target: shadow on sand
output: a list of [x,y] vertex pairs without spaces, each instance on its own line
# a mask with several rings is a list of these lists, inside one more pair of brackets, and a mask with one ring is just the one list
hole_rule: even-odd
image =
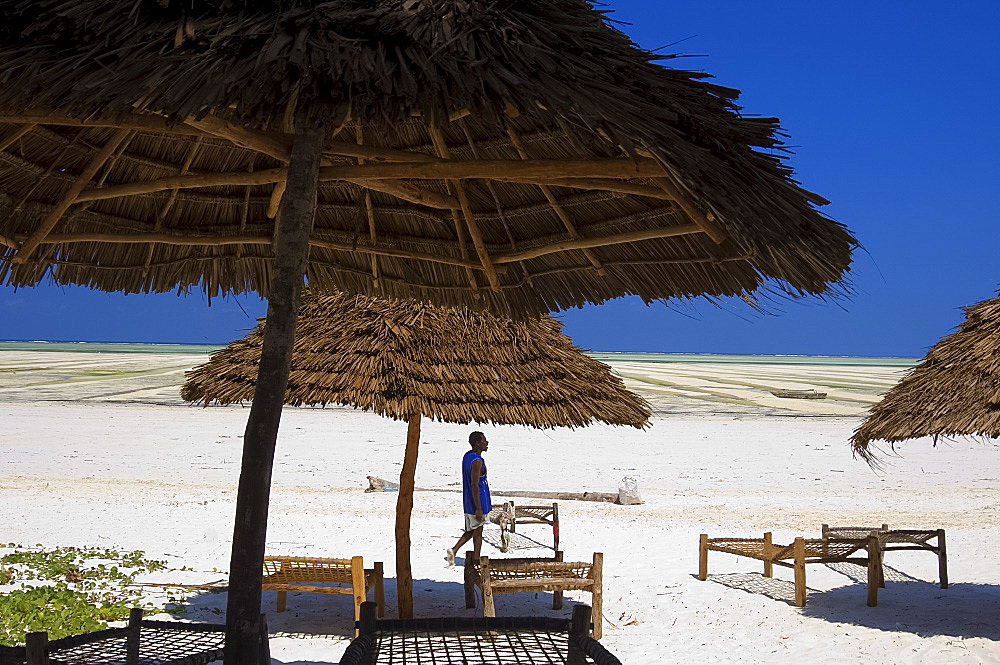
[[[274,637],[309,638],[330,638],[338,642],[337,646],[331,645],[331,659],[324,661],[281,661],[272,657],[272,665],[328,665],[338,660],[332,655],[341,653],[346,646],[346,641],[354,637],[353,595],[288,592],[286,610],[281,613],[276,612],[276,592],[264,592],[262,599],[262,610],[267,616],[269,634]],[[415,615],[419,617],[446,616],[482,616],[481,598],[477,592],[477,608],[466,610],[463,584],[456,582],[446,582],[416,578],[413,585]],[[527,592],[518,594],[504,594],[495,598],[497,614],[503,616],[547,616],[570,619],[574,605],[581,604],[565,597],[563,609],[552,610],[552,594]],[[227,593],[222,590],[198,593],[187,598],[183,620],[218,623],[224,622]],[[396,579],[388,578],[385,583],[386,618],[396,618]],[[461,556],[456,559],[457,569],[465,564]]]
[[[1000,625],[994,620],[1000,609],[1000,585],[952,583],[948,589],[941,589],[937,584],[914,578],[885,565],[886,588],[880,589],[878,607],[867,607],[866,602],[867,595],[866,580],[862,568],[848,564],[830,564],[830,568],[847,576],[854,583],[824,591],[808,589],[807,605],[800,612],[805,616],[889,631],[904,631],[923,636],[943,635],[964,638],[980,637],[1000,641]],[[711,574],[708,579],[719,584],[757,594],[794,605],[794,583],[788,580],[764,577],[761,573]]]

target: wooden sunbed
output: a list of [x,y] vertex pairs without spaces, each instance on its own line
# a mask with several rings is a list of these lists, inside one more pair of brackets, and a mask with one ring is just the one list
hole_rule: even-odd
[[891,530],[884,524],[880,527],[832,527],[823,524],[821,539],[796,538],[791,546],[772,543],[772,534],[767,531],[762,539],[746,538],[708,538],[707,534],[701,534],[699,545],[699,579],[707,580],[708,551],[721,551],[764,561],[764,575],[772,578],[773,564],[793,568],[795,583],[795,604],[801,608],[806,602],[805,564],[847,562],[867,567],[867,606],[877,606],[879,587],[885,587],[882,563],[885,551],[918,550],[931,551],[938,556],[941,589],[948,586],[945,538],[944,530]]
[[364,569],[362,556],[355,556],[350,559],[286,556],[265,556],[262,591],[277,591],[277,612],[285,611],[287,591],[335,594],[350,594],[354,596],[354,620],[359,620],[361,603],[365,601],[368,591],[373,589],[379,617],[384,616],[384,586],[382,562],[375,562],[372,569]]
[[515,533],[518,525],[533,524],[543,524],[551,527],[553,536],[553,552],[559,552],[559,522],[558,503],[535,505],[515,505],[513,501],[506,501],[500,510],[498,516],[493,520],[501,526],[501,551],[507,553],[510,549],[510,538],[507,532]]
[[773,577],[773,564],[794,569],[795,606],[804,607],[806,602],[806,564],[844,562],[856,563],[868,567],[868,606],[877,605],[878,584],[881,579],[880,545],[877,536],[858,539],[805,539],[798,536],[790,546],[772,543],[772,533],[766,532],[763,538],[710,538],[705,534],[700,534],[699,551],[699,580],[707,580],[709,551],[719,551],[764,561],[764,577]]
[[475,586],[482,590],[484,617],[496,617],[493,595],[503,593],[532,592],[553,592],[553,609],[561,609],[563,591],[576,590],[590,591],[592,597],[594,639],[600,639],[602,632],[603,554],[599,552],[593,554],[592,562],[563,562],[563,553],[559,551],[551,558],[514,558],[492,559],[483,555],[478,561],[470,550],[465,556],[465,595],[467,608],[475,608]]
[[882,524],[881,527],[833,526],[822,524],[821,531],[823,538],[853,538],[864,537],[873,533],[879,537],[881,551],[929,551],[937,556],[938,561],[940,588],[948,589],[948,581],[945,529],[918,530],[912,529],[890,529],[887,524]]

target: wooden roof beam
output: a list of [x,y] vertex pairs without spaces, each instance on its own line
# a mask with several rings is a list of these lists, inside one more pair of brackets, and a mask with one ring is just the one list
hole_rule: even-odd
[[[499,293],[499,280],[495,271],[482,235],[474,216],[465,187],[459,179],[450,179],[449,182],[456,197],[457,197],[468,229],[492,290]],[[440,129],[433,125],[428,126],[431,138],[440,157],[445,160],[450,159],[450,153],[445,141],[443,134]]]
[[[455,197],[419,188],[407,182],[396,182],[396,178],[457,180],[467,178],[476,178],[605,190],[639,194],[639,185],[607,179],[595,183],[592,176],[610,172],[612,177],[650,177],[650,166],[625,160],[566,161],[561,160],[491,161],[476,160],[463,162],[441,162],[430,164],[373,164],[320,167],[320,181],[349,181],[367,189],[386,192],[405,200],[438,209],[461,209],[460,201]],[[244,172],[214,173],[166,177],[144,182],[130,183],[82,192],[77,201],[108,199],[167,190],[219,186],[263,185],[281,182],[285,179],[286,169],[278,168],[248,173]],[[656,199],[675,200],[673,196],[661,190]],[[578,173],[591,174],[580,178],[574,176]],[[559,171],[569,171],[569,177]]]
[[621,180],[594,178],[574,178],[572,179],[549,179],[546,184],[553,186],[591,190],[607,191],[642,196],[662,200],[674,201],[674,198],[659,187],[652,187],[627,181]]
[[581,238],[553,243],[513,254],[501,255],[494,258],[495,263],[504,264],[536,258],[545,255],[563,251],[597,247],[655,239],[702,233],[702,229],[695,224],[681,226],[651,229],[601,237]]
[[[562,222],[571,238],[580,238],[579,234],[565,210],[559,203],[555,196],[547,185],[538,185],[550,206]],[[529,156],[513,127],[508,122],[507,133],[522,160],[528,161]],[[584,255],[595,269],[599,276],[605,276],[606,272],[601,263],[589,249],[581,249]]]
[[[0,124],[5,123],[11,124],[24,123],[47,125],[81,127],[103,127],[124,128],[172,135],[195,136],[214,133],[196,125],[212,121],[226,122],[211,116],[198,120],[190,119],[182,123],[175,123],[161,116],[136,114],[119,119],[81,119],[59,114],[23,114],[19,115],[0,115]],[[436,157],[424,153],[371,146],[359,146],[344,142],[327,142],[324,146],[324,154],[364,158],[378,160],[412,162],[428,162],[437,161]],[[261,132],[246,130],[257,136],[265,136],[291,149],[292,134],[273,132]]]
[[[273,236],[200,236],[169,233],[94,233],[50,234],[39,244],[67,244],[97,242],[111,244],[127,244],[156,243],[175,246],[216,247],[235,245],[273,245]],[[474,261],[464,259],[399,249],[391,247],[343,242],[319,238],[309,238],[310,246],[346,252],[357,252],[382,256],[420,260],[482,271],[484,266]],[[15,249],[17,245],[16,239],[0,238],[0,244],[11,243]],[[505,273],[507,267],[500,267],[498,272]]]
[[31,131],[36,125],[36,123],[26,123],[22,125],[9,136],[2,141],[0,141],[0,151],[5,150]]
[[640,159],[542,160],[490,160],[444,161],[429,163],[383,163],[355,166],[349,165],[325,166],[320,169],[320,180],[424,179],[464,179],[471,178],[514,181],[549,184],[552,179],[595,178],[616,178],[620,179],[662,177],[663,171],[659,164],[652,160]]
[[[377,245],[377,236],[373,202],[370,191],[366,191],[364,195],[365,207],[369,229],[370,241],[372,246]],[[373,252],[370,257],[372,279],[374,288],[376,292],[380,291],[379,276],[379,267],[377,255]],[[356,140],[359,145],[363,145],[363,132],[361,123],[359,122],[357,128],[357,135]],[[364,158],[358,158],[358,164],[364,164]]]
[[78,196],[93,178],[104,163],[114,154],[118,147],[131,133],[132,129],[118,129],[108,141],[91,159],[67,191],[50,212],[41,222],[33,234],[23,242],[20,248],[11,260],[16,264],[22,264],[26,262],[37,247],[55,227],[66,211],[76,200]]
[[[289,161],[291,149],[290,136],[287,144],[271,135],[252,131],[212,116],[208,116],[200,120],[189,120],[188,124],[220,138],[226,139],[239,146],[260,152],[285,163]],[[452,198],[433,191],[424,190],[410,183],[398,182],[371,182],[367,179],[355,179],[348,177],[342,179],[367,189],[383,192],[411,202],[441,209],[450,209],[458,206],[458,202]],[[321,164],[325,166],[334,165],[329,159],[322,159]]]
[[694,223],[718,245],[726,240],[726,233],[710,216],[704,214],[694,206],[681,194],[680,190],[669,177],[660,177],[654,179],[658,186],[667,194],[672,197],[677,204]]

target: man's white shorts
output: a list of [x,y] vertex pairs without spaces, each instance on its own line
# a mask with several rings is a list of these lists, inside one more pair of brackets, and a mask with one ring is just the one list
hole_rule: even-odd
[[467,532],[472,531],[486,524],[488,520],[485,514],[481,518],[477,518],[475,514],[464,514],[464,531]]

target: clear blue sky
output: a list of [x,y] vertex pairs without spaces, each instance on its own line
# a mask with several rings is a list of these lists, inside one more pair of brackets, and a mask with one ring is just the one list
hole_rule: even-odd
[[[890,1],[825,3],[784,0],[764,2],[724,1],[613,0],[608,4],[626,32],[643,47],[700,56],[673,61],[678,66],[713,73],[719,83],[741,89],[744,113],[780,117],[796,153],[790,161],[803,185],[833,201],[823,212],[849,225],[864,245],[855,257],[852,298],[832,304],[815,299],[778,303],[764,317],[735,302],[718,307],[704,302],[644,305],[633,298],[565,313],[566,332],[585,349],[634,351],[918,356],[963,319],[960,307],[993,296],[1000,281],[1000,127],[994,102],[1000,86],[1000,60],[995,49],[1000,4],[988,1],[944,3]],[[44,287],[17,290],[0,286],[0,339],[220,343],[241,336],[265,310],[265,304],[252,293],[207,304],[203,296],[105,294],[74,287]]]

